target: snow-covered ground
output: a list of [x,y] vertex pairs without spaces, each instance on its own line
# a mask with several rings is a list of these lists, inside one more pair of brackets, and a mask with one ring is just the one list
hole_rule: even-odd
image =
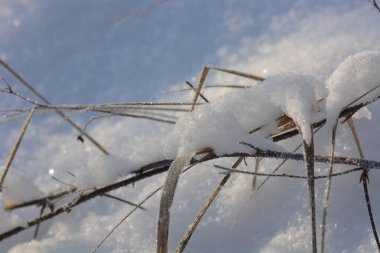
[[[12,1],[0,0],[0,56],[13,66],[38,89],[55,103],[96,103],[156,100],[191,101],[193,93],[161,95],[159,90],[182,86],[182,82],[198,76],[204,65],[220,66],[268,77],[267,81],[243,92],[234,92],[229,89],[208,89],[203,94],[213,102],[180,119],[179,124],[175,126],[143,120],[114,118],[101,120],[89,127],[90,133],[110,150],[112,157],[104,157],[91,144],[76,142],[76,133],[52,114],[38,116],[33,120],[14,162],[8,184],[18,186],[0,197],[5,204],[49,192],[65,186],[51,179],[50,175],[83,188],[108,183],[142,164],[191,152],[208,145],[218,153],[241,151],[237,141],[249,138],[245,133],[263,124],[269,124],[258,134],[265,134],[273,130],[269,121],[285,112],[297,121],[307,142],[311,140],[306,125],[324,108],[316,101],[327,97],[327,115],[330,123],[336,118],[336,113],[364,91],[379,85],[378,53],[352,57],[333,74],[341,62],[350,55],[367,50],[380,50],[379,14],[365,1],[273,1],[205,1],[177,2],[169,0],[153,11],[126,23],[121,22],[131,14],[148,6],[155,1],[122,2],[118,1]],[[189,242],[186,252],[307,252],[311,250],[311,242],[307,186],[305,180],[277,178],[271,178],[245,207],[251,192],[252,177],[245,175],[233,175]],[[42,225],[37,240],[32,240],[33,228],[0,243],[0,252],[90,252],[112,228],[132,207],[107,198],[96,198]],[[376,252],[377,248],[371,230],[358,172],[333,179],[328,217],[326,252]],[[170,249],[174,249],[185,231],[223,175],[209,163],[196,167],[181,176],[171,211]],[[146,211],[137,211],[115,231],[97,252],[153,252],[155,248],[155,232],[160,193],[145,204]],[[379,139],[380,107],[375,101],[356,123],[366,159],[379,160]],[[165,175],[160,175],[112,193],[137,203],[163,183]],[[0,162],[4,164],[22,124],[22,120],[0,123]],[[39,214],[39,209],[29,208],[10,213],[0,210],[0,232]],[[346,124],[338,127],[336,155],[359,157],[354,141]],[[377,199],[380,177],[372,170],[369,183],[376,223],[380,222],[380,205]],[[212,74],[207,82],[221,84],[249,84],[256,83],[226,74]],[[326,132],[320,131],[315,138],[317,154],[329,154],[329,144]],[[322,203],[325,180],[317,180],[317,223],[321,223]],[[287,162],[281,171],[302,175],[306,173],[302,162]],[[25,106],[12,97],[0,94],[0,106],[4,108]],[[292,150],[302,142],[299,136],[280,143],[285,150]],[[271,172],[280,161],[262,160],[260,171]],[[0,74],[10,80],[17,90],[27,93],[3,68]],[[317,174],[326,173],[328,165],[317,163]],[[215,163],[231,166],[235,159],[224,159]],[[254,136],[250,141],[269,146],[267,142]],[[248,171],[254,167],[254,160],[248,160]],[[335,165],[337,171],[348,167]],[[74,173],[78,178],[71,177],[67,171]],[[241,114],[254,116],[245,118]],[[40,189],[35,190],[32,182]]]

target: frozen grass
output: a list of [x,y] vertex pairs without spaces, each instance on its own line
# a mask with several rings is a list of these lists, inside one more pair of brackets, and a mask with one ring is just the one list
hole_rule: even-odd
[[[157,252],[166,253],[168,249],[170,211],[178,179],[183,168],[189,164],[197,164],[199,159],[208,160],[226,157],[239,157],[233,166],[233,170],[248,157],[305,160],[309,193],[312,240],[312,251],[316,253],[316,217],[314,183],[314,162],[331,162],[331,169],[329,175],[333,175],[332,164],[347,164],[361,166],[360,170],[375,169],[379,167],[379,162],[351,158],[314,156],[314,144],[313,129],[322,126],[327,120],[327,131],[332,123],[342,119],[345,123],[358,110],[377,99],[380,94],[377,88],[380,83],[380,77],[376,71],[379,65],[380,57],[378,52],[365,52],[352,56],[342,63],[328,80],[326,88],[322,82],[311,76],[292,73],[279,74],[266,79],[236,71],[209,67],[202,74],[192,102],[168,103],[139,103],[81,106],[38,104],[16,92],[9,85],[1,91],[32,104],[35,112],[52,110],[68,120],[63,111],[73,110],[83,113],[93,112],[104,113],[109,116],[123,116],[127,117],[142,116],[146,119],[152,119],[152,115],[157,119],[178,117],[176,125],[165,134],[155,136],[150,143],[141,143],[125,156],[111,155],[94,143],[106,155],[90,157],[82,168],[76,171],[69,171],[70,177],[64,180],[56,178],[66,188],[45,198],[40,190],[21,176],[15,177],[10,174],[5,181],[2,193],[5,208],[12,209],[33,205],[42,205],[41,215],[31,219],[21,227],[18,219],[13,229],[8,226],[0,236],[2,240],[28,228],[59,215],[97,196],[105,196],[105,193],[161,173],[169,169],[169,175],[165,183],[160,209]],[[202,94],[202,86],[209,70],[219,71],[249,79],[255,82],[251,87],[233,91],[206,104],[199,103],[198,99]],[[211,196],[188,234],[180,244],[177,251],[182,252],[200,220],[229,178],[226,176]],[[305,155],[286,151],[290,148],[273,143],[290,137],[298,133],[303,139]],[[70,123],[79,131],[79,140],[83,141],[84,129]],[[261,174],[256,170],[256,176],[279,176],[275,174]],[[51,202],[63,196],[67,198],[53,204]],[[158,114],[159,109],[167,114]],[[333,174],[337,177],[344,174]],[[191,113],[186,109],[191,107]],[[45,210],[48,205],[51,209]]]

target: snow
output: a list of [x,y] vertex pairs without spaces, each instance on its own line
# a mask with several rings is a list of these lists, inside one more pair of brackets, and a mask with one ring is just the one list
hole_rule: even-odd
[[[366,51],[350,56],[340,64],[327,81],[327,86],[329,93],[326,106],[327,116],[326,128],[331,130],[335,123],[339,114],[344,108],[362,103],[369,102],[376,98],[380,95],[380,73],[379,69],[380,63],[380,51]],[[357,100],[360,96],[365,96],[358,100]]]
[[[292,118],[300,128],[307,143],[311,141],[311,129],[310,127],[312,116],[322,110],[317,102],[320,98],[325,96],[324,87],[323,83],[312,77],[305,75],[290,73],[276,75],[243,91],[230,92],[207,105],[199,107],[196,111],[180,118],[177,123],[171,137],[173,139],[179,140],[179,155],[193,151],[197,151],[202,148],[211,147],[217,155],[228,154],[242,152],[251,152],[245,147],[238,143],[244,141],[262,149],[272,149],[279,150],[279,147],[265,139],[266,136],[262,134],[269,130],[266,126],[275,131],[272,126],[275,124],[275,120],[284,114]],[[249,135],[249,132],[257,128],[264,128],[261,134]]]
[[20,172],[16,172],[12,170],[8,173],[3,185],[2,193],[3,207],[6,209],[11,207],[14,205],[23,203],[27,201],[44,197],[46,195],[40,191],[38,187],[34,185],[32,181]]
[[[144,5],[146,1],[130,8],[118,8],[118,15],[113,15],[111,4],[102,5],[97,1],[87,8],[46,5],[49,1],[3,1],[0,13],[3,56],[55,103],[111,102],[129,100],[145,101],[164,87],[198,75],[205,63],[257,74],[265,74],[269,81],[279,73],[299,73],[325,81],[346,57],[364,50],[380,50],[378,22],[379,16],[366,2],[350,1],[285,1],[275,5],[261,1],[222,1],[222,7],[213,8],[202,2],[177,3],[169,1],[155,12],[135,20],[127,26],[116,27],[109,24]],[[293,104],[278,84],[275,102],[269,101],[271,95],[259,96],[259,84],[246,82],[257,87],[240,93],[227,89],[210,89],[203,92],[212,103],[183,117],[180,122],[186,132],[171,126],[164,126],[146,121],[124,120],[101,121],[89,130],[113,155],[107,158],[102,156],[87,141],[83,144],[75,141],[76,133],[51,127],[54,118],[37,129],[37,121],[31,125],[14,163],[34,184],[40,186],[44,193],[63,186],[50,178],[48,172],[51,168],[58,178],[83,187],[106,184],[129,172],[130,168],[211,145],[219,153],[246,148],[238,143],[238,139],[264,146],[271,144],[259,138],[275,131],[275,126],[270,117],[284,113],[299,116],[296,120],[304,129],[322,108],[315,107],[315,95],[323,94],[323,89],[317,91],[305,84],[304,91],[294,86],[293,92],[300,96]],[[243,209],[250,193],[252,178],[242,175],[233,175],[207,213],[185,249],[189,252],[309,252],[309,220],[306,182],[283,179],[271,179]],[[104,198],[97,198],[73,209],[70,214],[60,216],[41,226],[39,240],[31,240],[33,229],[0,243],[0,251],[9,253],[32,252],[89,252],[103,237],[131,208],[118,202]],[[326,252],[376,252],[376,245],[372,236],[358,173],[333,179],[327,231]],[[170,249],[174,249],[177,243],[222,177],[209,163],[195,167],[181,176],[171,210],[171,228]],[[158,195],[143,206],[148,210],[134,213],[100,248],[98,252],[154,252],[159,195]],[[363,118],[355,120],[367,159],[378,160],[380,112],[377,102],[367,107],[373,114],[361,111]],[[137,203],[163,183],[163,175],[111,193]],[[338,129],[336,155],[358,156],[350,131],[344,126]],[[37,215],[39,210],[33,208],[33,213],[17,210],[10,213],[0,212],[1,230],[20,224]],[[1,154],[7,154],[17,134],[13,125],[0,125]],[[238,78],[217,74],[208,78],[208,83],[225,84],[239,84],[245,82]],[[375,198],[380,189],[380,179],[377,171],[370,171],[370,193]],[[304,175],[303,163],[287,162],[280,171]],[[317,212],[321,207],[324,181],[317,181],[316,190]],[[278,161],[262,160],[260,171],[270,173],[277,165]],[[290,150],[302,142],[298,137],[279,144],[285,149]],[[264,110],[248,107],[253,104],[247,93],[269,106]],[[319,154],[328,154],[328,147],[322,143],[318,132],[316,149]],[[253,136],[246,135],[253,125],[268,125]],[[372,201],[376,222],[379,221],[380,202]],[[238,104],[244,112],[229,107],[236,98],[243,99]],[[216,163],[230,167],[235,159],[221,159]],[[7,22],[13,27],[12,20],[20,20],[19,26],[13,29],[6,26]],[[247,159],[248,167],[241,167],[250,171],[255,162]],[[192,98],[193,92],[174,99]],[[320,174],[326,171],[324,166],[316,166]],[[251,112],[260,122],[244,115]],[[218,129],[225,139],[211,130]],[[68,175],[67,171],[74,172],[77,178]],[[11,19],[5,19],[5,9]],[[303,95],[312,99],[303,101]],[[235,221],[237,213],[243,214]],[[74,88],[61,90],[69,85]],[[337,166],[337,171],[346,168]],[[72,22],[66,23],[68,16]],[[100,31],[91,27],[101,27]],[[301,109],[300,104],[308,105]]]
[[[258,148],[269,150],[282,150],[279,146],[266,139],[263,133],[267,133],[268,128],[276,131],[272,126],[277,118],[285,114],[294,120],[301,130],[303,137],[308,144],[311,140],[311,121],[315,114],[324,110],[317,102],[325,95],[323,83],[310,76],[291,73],[287,73],[274,76],[243,91],[236,91],[221,97],[209,104],[200,107],[194,112],[187,113],[180,117],[172,131],[160,140],[155,139],[151,142],[156,143],[155,148],[145,152],[145,156],[164,157],[171,159],[199,151],[204,148],[211,148],[216,155],[221,155],[237,153],[248,153],[253,152],[250,148],[239,143],[243,141],[249,143]],[[137,170],[141,166],[148,164],[149,158],[141,161],[133,160],[133,153],[123,158],[111,155],[107,156],[98,155],[90,159],[78,172],[76,187],[82,188],[100,187],[111,183],[122,176],[126,176],[132,171]],[[258,128],[263,128],[262,132],[251,134],[249,132]],[[142,144],[139,149],[146,151]],[[168,147],[163,149],[160,147]]]
[[139,168],[134,163],[127,159],[120,157],[116,155],[103,155],[99,154],[93,156],[85,165],[78,170],[73,172],[76,174],[74,185],[80,189],[94,188],[95,187],[99,188],[105,186],[114,182],[119,178],[128,174],[133,170]]

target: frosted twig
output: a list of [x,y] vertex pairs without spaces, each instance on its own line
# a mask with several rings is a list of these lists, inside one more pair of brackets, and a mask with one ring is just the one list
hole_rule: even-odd
[[[307,179],[307,176],[303,176],[290,174],[285,173],[279,174],[272,173],[254,172],[249,171],[239,170],[218,165],[214,164],[214,168],[215,167],[219,169],[227,171],[227,173],[237,173],[241,174],[254,175],[260,177],[260,176],[265,177],[270,177],[268,178],[275,177],[282,178],[303,179]],[[337,173],[333,173],[331,176],[333,177],[340,176],[352,173],[354,172],[363,171],[363,168],[358,167],[360,168],[356,168],[347,170]],[[314,179],[324,179],[328,177],[328,175],[323,175],[319,176],[314,176]]]
[[380,8],[376,1],[377,0],[369,0],[369,1],[374,8],[379,12],[380,12]]
[[5,90],[0,90],[0,92],[4,92],[15,96],[26,102],[31,104],[35,106],[39,106],[41,104],[21,94],[14,90],[10,84],[4,77],[0,75],[0,77],[5,84],[6,84],[8,88]]
[[[196,88],[188,81],[184,82],[194,91],[197,92]],[[209,100],[201,93],[199,93],[199,96],[207,103],[209,103]]]
[[[212,194],[206,202],[201,210],[197,216],[189,227],[185,234],[178,245],[175,252],[178,253],[182,253],[184,250],[189,240],[206,212],[221,190],[229,179],[231,175],[231,173],[227,173],[227,175],[225,175]],[[233,164],[232,169],[236,169],[244,158],[245,157],[239,157],[237,161]]]
[[[243,207],[244,210],[247,206],[250,200],[254,197],[256,192],[261,189],[264,185],[270,178],[271,177],[266,177],[255,190],[254,188],[253,190],[249,197],[245,203]],[[272,174],[276,173],[282,166],[283,165],[285,164],[288,159],[286,157],[272,172]],[[302,148],[302,144],[299,144],[293,151],[293,153],[297,151],[301,146]],[[314,129],[314,134],[318,132],[322,127],[323,126],[319,126],[315,131]],[[241,212],[235,217],[234,221],[235,221],[240,217],[241,213]]]
[[103,193],[103,196],[116,200],[121,202],[132,206],[137,207],[137,208],[145,211],[146,209],[138,204],[136,204],[127,200],[114,196],[110,194],[105,193],[104,195]]
[[[219,84],[212,85],[208,84],[210,85],[204,85],[203,89],[218,88],[223,88],[240,89],[244,89],[252,87],[248,85],[232,85],[234,84],[229,85],[223,84],[225,85],[217,85]],[[190,91],[194,90],[190,88],[183,88],[181,89],[176,89],[164,90],[163,93],[174,92]]]
[[[261,158],[256,158],[255,160],[255,164],[254,171],[255,173],[258,172],[260,164]],[[256,176],[253,176],[252,185],[252,189],[255,190],[256,186],[257,178]]]
[[[91,253],[95,252],[105,241],[115,230],[118,226],[124,222],[126,218],[132,214],[137,209],[133,209],[127,216],[123,218],[123,220],[116,225],[98,245]],[[152,197],[159,191],[164,187],[162,186],[161,186],[157,188],[141,202],[136,206],[140,206],[140,208],[142,208],[141,205],[146,202],[146,201]],[[196,161],[190,165],[184,170],[183,170],[181,174],[184,173],[194,166],[199,163],[205,158],[207,157],[207,156],[198,161]]]
[[259,82],[266,80],[265,79],[259,76],[246,73],[234,70],[222,68],[208,67],[210,69],[216,70],[222,72],[228,73],[234,75],[242,77],[256,81],[260,81]]
[[[44,105],[39,105],[38,110],[56,110],[54,109],[62,110],[73,110],[77,111],[79,110],[88,111],[103,112],[108,111],[127,110],[133,109],[134,110],[153,110],[176,111],[181,111],[186,112],[190,110],[181,107],[185,106],[192,105],[192,103],[182,102],[130,102],[128,103],[119,103],[101,104],[79,105],[50,105],[52,104]],[[196,103],[196,105],[201,105],[204,103]]]
[[86,131],[87,127],[92,123],[97,120],[101,119],[108,118],[115,116],[128,117],[134,118],[145,119],[151,120],[163,123],[174,124],[175,124],[175,121],[169,120],[162,118],[158,118],[150,116],[144,115],[135,114],[125,113],[119,113],[107,112],[107,113],[92,117],[84,124],[83,131]]
[[264,78],[254,75],[245,73],[238,71],[222,68],[218,68],[206,66],[202,70],[198,86],[197,87],[195,95],[193,99],[193,104],[190,111],[194,111],[197,100],[200,95],[200,91],[201,91],[204,85],[205,80],[210,70],[214,70],[234,75],[238,76],[257,81],[261,81],[265,80]]
[[28,126],[32,118],[33,114],[35,110],[36,109],[32,108],[29,114],[26,119],[16,142],[5,164],[3,172],[0,179],[0,191],[2,191],[4,181],[12,163],[18,149],[24,136]]
[[97,250],[108,238],[126,219],[135,212],[138,208],[143,209],[142,206],[145,202],[157,193],[158,191],[162,189],[162,187],[160,187],[158,188],[149,194],[149,195],[136,205],[135,206],[126,216],[121,219],[119,223],[114,226],[111,230],[103,239],[91,252],[91,253],[95,253]]
[[[40,226],[40,223],[37,223],[33,237],[33,239],[37,239],[38,234]],[[40,213],[40,215],[41,217],[46,207],[46,205],[43,205],[41,208]]]
[[[47,104],[51,104],[46,98],[35,89],[24,79],[10,66],[1,59],[0,60],[0,65],[1,65],[8,71],[22,84],[27,88],[35,95],[45,103]],[[105,148],[88,134],[85,132],[82,134],[88,139],[100,150],[106,155],[110,154],[109,153]],[[74,122],[71,119],[67,118],[63,112],[57,109],[55,109],[56,113],[63,118],[66,118],[66,121],[73,127],[80,132],[82,132],[82,129]]]
[[[378,236],[375,222],[373,217],[371,204],[369,195],[368,184],[369,180],[368,175],[368,169],[364,167],[360,180],[363,184],[363,188],[367,207],[367,208],[372,229],[379,252],[380,250],[380,241]],[[349,126],[355,141],[359,154],[362,159],[364,159],[364,153],[361,147],[360,140],[358,136],[354,122],[351,117],[348,121]]]
[[[100,196],[107,192],[132,184],[147,178],[167,171],[173,160],[168,159],[148,164],[135,171],[136,175],[126,179],[106,186],[92,191],[86,192],[81,194],[71,201],[54,209],[54,210],[39,217],[29,220],[26,225],[13,228],[0,234],[0,241],[29,228],[40,222],[50,219],[60,214],[70,210],[70,209],[87,201],[95,197]],[[285,158],[300,161],[304,161],[304,156],[301,154],[293,154],[291,153],[257,149],[256,153],[236,153],[219,156],[209,154],[206,158],[202,159],[202,162],[225,157],[239,157],[243,156],[250,157],[257,157],[281,159]],[[365,167],[369,169],[380,169],[380,162],[346,157],[334,157],[334,163]],[[57,198],[76,191],[76,188],[66,190],[45,198],[38,199],[9,207],[8,210],[33,205],[40,205],[44,203],[49,202],[49,198]],[[314,156],[315,162],[327,163],[330,161],[330,157],[324,156]],[[200,162],[192,159],[190,167],[194,162],[198,163]]]
[[203,207],[200,212],[189,227],[185,234],[178,245],[175,251],[175,253],[182,253],[187,245],[188,242],[201,220],[204,215],[221,190],[232,174],[228,173],[229,174],[225,175],[217,187],[207,201]]
[[157,235],[156,240],[157,244],[156,253],[168,253],[168,242],[170,219],[170,210],[174,196],[179,177],[183,168],[190,163],[191,159],[196,153],[190,153],[176,158],[170,166],[163,188],[162,196],[160,201],[160,205],[157,226]]
[[305,152],[305,166],[307,170],[307,177],[309,192],[309,201],[310,209],[312,237],[312,243],[313,253],[317,253],[317,246],[316,225],[316,219],[315,202],[314,169],[314,146],[313,135],[311,135],[311,143],[307,143],[306,141],[303,141],[303,144]]

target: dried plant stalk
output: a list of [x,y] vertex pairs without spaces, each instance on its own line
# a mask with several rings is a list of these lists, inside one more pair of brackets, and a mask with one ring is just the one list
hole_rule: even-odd
[[24,136],[28,126],[32,118],[34,111],[35,113],[35,108],[32,108],[26,119],[16,142],[5,164],[4,169],[4,170],[0,179],[0,191],[2,191],[3,184],[7,174],[9,170],[17,151]]
[[[48,104],[52,104],[46,98],[35,89],[24,79],[11,67],[1,59],[0,60],[0,64],[6,69],[18,80],[27,88],[45,103]],[[82,133],[83,132],[81,128],[74,122],[69,118],[67,118],[65,114],[61,111],[57,109],[55,109],[56,113],[60,116],[73,127],[77,130]],[[104,147],[88,134],[85,132],[82,134],[88,139],[100,150],[106,155],[109,155],[109,153]]]
[[331,179],[333,172],[333,167],[334,163],[333,162],[334,158],[336,133],[337,127],[337,123],[339,122],[336,122],[332,130],[332,135],[330,153],[331,151],[331,157],[329,165],[328,177],[326,181],[326,185],[324,194],[323,207],[322,221],[321,228],[320,249],[321,253],[325,252],[324,251],[325,239],[325,235],[327,219],[327,213],[329,202],[330,193],[331,185]]
[[317,253],[317,246],[316,225],[315,199],[314,170],[314,149],[313,134],[312,137],[311,142],[312,143],[308,144],[304,141],[305,156],[305,164],[307,171],[307,175],[308,179],[307,179],[309,191],[309,200],[310,210],[311,221],[312,243],[312,251],[313,253]]
[[[371,226],[376,243],[379,251],[380,251],[380,242],[377,231],[375,222],[373,216],[371,204],[369,195],[368,184],[369,180],[368,175],[368,169],[364,167],[362,174],[360,178],[360,181],[362,181],[365,198]],[[364,159],[364,153],[361,146],[360,142],[353,119],[350,117],[347,122],[349,126],[353,136],[361,158]]]
[[160,203],[159,214],[158,218],[157,231],[157,244],[156,253],[168,253],[168,242],[170,219],[170,210],[174,197],[175,192],[179,177],[183,168],[190,163],[191,158],[196,154],[190,153],[183,156],[176,158],[170,166],[163,188],[163,191]]

